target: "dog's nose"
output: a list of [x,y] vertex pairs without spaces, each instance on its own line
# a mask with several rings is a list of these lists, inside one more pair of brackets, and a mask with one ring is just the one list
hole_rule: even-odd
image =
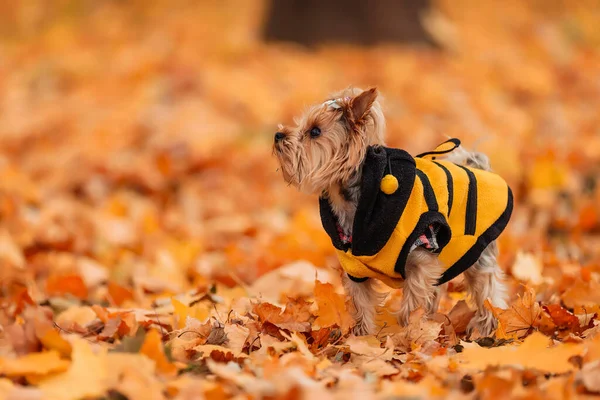
[[277,142],[281,141],[285,136],[285,134],[281,132],[277,132],[274,136],[274,141]]

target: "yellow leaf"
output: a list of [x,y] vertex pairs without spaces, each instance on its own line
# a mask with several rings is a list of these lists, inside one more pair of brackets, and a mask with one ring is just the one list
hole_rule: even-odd
[[40,331],[36,331],[36,335],[45,348],[58,351],[63,357],[71,357],[72,348],[71,344],[62,337],[59,332],[53,329],[49,328],[50,329],[40,329]]
[[155,375],[155,362],[142,354],[112,352],[107,354],[107,363],[112,366],[109,371],[110,381],[110,388],[115,389],[130,399],[158,400],[165,399],[162,394],[163,386],[161,380],[157,379]]
[[69,366],[70,362],[66,360],[61,359],[60,354],[56,351],[52,350],[38,353],[31,353],[16,359],[0,359],[0,374],[1,374],[11,377],[15,377],[29,375],[46,375],[52,373],[60,372],[66,370]]
[[86,398],[101,397],[108,389],[108,364],[106,358],[106,351],[101,348],[97,354],[92,351],[89,343],[84,340],[79,340],[73,343],[72,363],[70,367],[66,372],[41,380],[39,387],[43,392],[45,397],[54,400],[75,400]]
[[156,369],[160,372],[167,375],[175,374],[177,370],[176,366],[169,361],[165,355],[160,333],[155,330],[150,330],[146,336],[145,340],[140,350],[140,353],[145,355],[156,363]]
[[187,317],[191,317],[196,319],[201,322],[203,322],[209,317],[209,313],[207,309],[200,304],[197,304],[192,307],[187,306],[181,302],[174,298],[171,298],[171,302],[174,308],[174,314],[177,318],[176,324],[179,329],[183,328],[186,324]]
[[584,346],[580,344],[560,344],[550,348],[549,349],[550,339],[539,332],[535,332],[524,340],[520,346],[505,346],[492,348],[474,347],[465,347],[462,353],[459,354],[459,358],[467,368],[475,370],[483,370],[489,366],[512,366],[520,368],[537,370],[545,372],[558,374],[568,372],[574,370],[575,366],[568,361],[571,356],[582,354]]

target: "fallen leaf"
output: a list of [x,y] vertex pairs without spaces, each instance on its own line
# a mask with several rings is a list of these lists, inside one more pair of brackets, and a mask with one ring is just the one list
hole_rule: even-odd
[[351,363],[360,369],[362,372],[372,374],[378,377],[390,376],[398,374],[400,371],[391,364],[382,359],[378,358],[374,358],[362,356],[353,356]]
[[140,353],[145,355],[156,363],[156,368],[161,374],[170,375],[177,373],[177,367],[168,360],[165,354],[161,338],[161,334],[155,330],[150,330],[146,335],[140,350]]
[[337,294],[331,284],[327,283],[321,283],[318,279],[315,283],[315,301],[319,310],[317,319],[313,322],[313,328],[318,329],[335,325],[339,326],[343,332],[348,332],[353,325],[354,321],[346,307],[344,296]]
[[105,350],[99,349],[97,354],[93,352],[90,345],[87,341],[80,339],[73,343],[72,363],[67,371],[44,379],[39,382],[39,387],[46,398],[56,400],[78,400],[84,398],[90,398],[103,396],[108,388],[108,376],[109,366],[107,362]]
[[580,372],[583,383],[585,387],[588,391],[596,393],[600,393],[600,360],[597,360],[590,363],[585,364]]
[[542,276],[543,266],[540,260],[534,255],[530,253],[518,252],[515,260],[511,268],[512,275],[519,280],[526,283],[529,282],[532,284],[540,284],[542,281]]
[[[204,359],[209,358],[217,362],[221,362],[225,363],[236,360],[238,357],[233,352],[233,351],[223,346],[207,344],[208,345],[200,345],[193,348],[197,352],[200,359]],[[240,354],[238,355],[244,358],[247,357],[245,354]]]
[[448,318],[453,326],[456,333],[462,333],[466,332],[467,327],[474,315],[476,311],[471,310],[465,300],[459,300],[456,304],[451,310],[448,314]]
[[123,305],[126,301],[130,301],[134,300],[133,292],[130,290],[112,281],[108,281],[107,287],[109,299],[114,305],[119,306]]
[[498,327],[496,333],[496,337],[500,339],[518,338],[526,335],[541,323],[543,316],[541,308],[535,298],[535,293],[533,289],[529,288],[523,294],[516,303],[513,304],[506,310],[493,307],[486,299],[486,307],[492,311],[498,320]]
[[242,354],[244,348],[247,342],[250,333],[249,329],[241,325],[235,324],[225,324],[224,330],[227,336],[227,341],[225,346],[230,349],[236,357]]
[[281,330],[281,335],[283,336],[295,345],[297,350],[306,357],[311,360],[315,359],[315,357],[310,350],[307,345],[306,341],[295,332],[290,333],[289,335],[282,331]]
[[60,355],[57,351],[52,350],[44,352],[32,353],[16,359],[12,359],[0,358],[0,374],[13,377],[32,375],[42,376],[58,372],[65,371],[70,365],[69,361],[60,358]]
[[300,300],[297,304],[290,302],[287,303],[285,310],[269,303],[261,303],[257,304],[253,307],[253,311],[258,315],[260,321],[265,322],[269,322],[280,328],[292,331],[305,332],[310,331],[310,324],[308,321],[312,316],[308,309],[309,304],[304,302],[304,300]]
[[155,362],[140,354],[122,353],[111,352],[106,355],[107,364],[111,366],[109,370],[109,387],[117,391],[130,399],[138,398],[152,400],[160,400],[164,399],[163,390],[164,385],[160,380],[156,379],[155,370]]
[[600,302],[600,283],[593,281],[589,281],[577,280],[574,284],[570,285],[568,289],[565,291],[561,297],[564,303],[568,308],[583,307],[587,307],[592,308],[597,307]]
[[422,309],[418,309],[411,314],[409,318],[409,322],[407,326],[399,328],[398,333],[391,334],[390,336],[397,349],[407,352],[419,347],[429,340],[436,340],[439,336],[442,329],[442,323],[430,319],[426,317],[424,312]]
[[46,349],[58,351],[63,357],[71,357],[72,347],[70,343],[63,338],[57,330],[53,329],[53,327],[41,328],[36,327],[36,335],[42,344]]
[[515,368],[532,369],[544,372],[559,374],[575,370],[577,368],[568,361],[573,356],[582,354],[584,347],[579,344],[559,344],[549,348],[550,339],[538,332],[534,332],[520,345],[513,346],[509,345],[491,348],[477,347],[465,348],[458,356],[466,369],[473,370],[483,370],[489,366],[510,366]]
[[59,327],[63,329],[70,330],[72,326],[76,325],[82,328],[84,328],[94,321],[96,318],[96,312],[91,307],[84,306],[80,307],[72,307],[59,314],[56,318],[56,323]]
[[88,290],[81,276],[79,275],[51,275],[46,282],[46,293],[51,296],[60,296],[68,294],[83,300],[88,298]]
[[177,318],[177,326],[181,329],[186,325],[187,317],[192,318],[204,323],[209,316],[209,313],[205,306],[201,304],[197,304],[191,307],[187,306],[176,299],[172,297],[171,302],[174,308],[174,314]]
[[349,346],[351,352],[358,355],[369,357],[380,358],[386,361],[391,360],[393,356],[393,352],[386,348],[382,348],[379,340],[374,336],[352,336],[345,341],[345,345]]
[[579,319],[574,315],[559,305],[555,304],[550,304],[543,307],[549,314],[557,328],[561,329],[565,329],[575,333],[581,332],[580,331]]

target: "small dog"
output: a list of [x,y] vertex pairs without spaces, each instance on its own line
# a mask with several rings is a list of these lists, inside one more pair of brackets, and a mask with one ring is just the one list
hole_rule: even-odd
[[343,279],[345,289],[355,305],[355,334],[374,334],[376,306],[383,300],[379,292],[375,290],[374,279],[380,280],[394,288],[403,288],[403,296],[398,318],[400,325],[406,325],[411,312],[420,307],[431,313],[436,313],[441,285],[463,272],[468,291],[477,309],[468,329],[487,336],[497,327],[497,321],[483,303],[488,298],[495,307],[506,308],[506,294],[502,271],[496,262],[497,252],[496,239],[508,223],[512,210],[512,194],[504,180],[491,172],[488,158],[483,154],[464,150],[455,138],[441,144],[436,150],[413,158],[403,150],[387,148],[384,143],[385,123],[376,88],[368,90],[347,89],[337,93],[324,102],[310,107],[295,123],[295,127],[280,126],[274,138],[274,153],[278,159],[285,181],[303,191],[320,195],[321,218],[324,228],[330,237],[345,273]]

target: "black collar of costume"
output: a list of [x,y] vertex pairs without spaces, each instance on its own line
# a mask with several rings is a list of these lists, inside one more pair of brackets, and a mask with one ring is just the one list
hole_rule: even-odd
[[[410,196],[414,184],[416,172],[416,165],[414,159],[404,150],[390,148],[379,146],[369,146],[363,166],[359,201],[353,224],[352,243],[344,244],[340,238],[337,228],[337,219],[327,199],[322,197],[319,201],[321,218],[324,229],[330,237],[335,248],[345,251],[351,249],[354,256],[377,254],[384,247],[395,228],[402,214]],[[393,194],[387,195],[380,190],[381,179],[388,173],[394,174],[399,183],[399,187]]]

